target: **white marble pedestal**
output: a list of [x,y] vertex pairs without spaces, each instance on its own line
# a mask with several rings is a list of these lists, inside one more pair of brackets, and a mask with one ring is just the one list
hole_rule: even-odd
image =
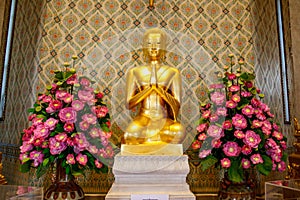
[[133,155],[127,154],[123,155],[122,154],[116,155],[113,168],[113,173],[115,177],[115,180],[105,199],[108,200],[127,200],[131,199],[132,195],[140,195],[145,197],[153,195],[168,195],[168,199],[181,200],[195,200],[193,193],[189,190],[189,186],[186,182],[186,177],[189,172],[188,156],[184,155]]

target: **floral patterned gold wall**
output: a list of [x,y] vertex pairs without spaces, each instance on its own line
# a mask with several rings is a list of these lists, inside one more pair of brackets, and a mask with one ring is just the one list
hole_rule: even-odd
[[[245,58],[246,64],[242,70],[253,71],[260,53],[254,46],[253,33],[254,28],[253,19],[258,17],[253,15],[264,15],[269,13],[258,12],[252,13],[251,8],[256,0],[200,0],[196,1],[192,0],[183,1],[179,0],[155,0],[155,7],[148,7],[148,0],[113,0],[109,1],[101,0],[54,0],[34,1],[24,0],[18,2],[17,16],[9,81],[8,86],[8,101],[5,121],[0,124],[0,148],[4,153],[6,163],[4,169],[10,182],[17,184],[28,181],[13,175],[18,168],[11,169],[6,166],[17,163],[19,134],[27,125],[27,116],[26,109],[30,107],[38,92],[44,90],[46,85],[50,83],[54,70],[63,68],[63,62],[70,62],[73,55],[79,56],[76,65],[78,71],[88,76],[96,82],[95,87],[102,91],[110,108],[115,131],[113,139],[116,143],[120,143],[123,128],[131,117],[124,105],[124,84],[126,71],[130,68],[142,64],[141,37],[145,30],[152,27],[160,27],[168,34],[167,56],[166,63],[179,69],[182,75],[184,92],[183,103],[181,110],[181,120],[185,123],[188,134],[184,144],[187,149],[195,132],[195,122],[199,116],[198,109],[199,103],[207,100],[207,86],[215,80],[217,71],[221,71],[224,65],[228,64],[227,55],[232,52],[238,58]],[[213,192],[217,191],[216,185],[218,181],[215,175],[216,171],[212,170],[204,175],[199,168],[197,163],[193,163],[188,180],[193,192]],[[88,181],[83,180],[86,192],[106,192],[113,180],[113,176],[105,177],[96,177]],[[269,96],[281,94],[280,84],[273,87],[273,82],[265,81],[261,90]],[[271,106],[280,117],[282,103],[279,99],[275,101],[267,99],[272,102]],[[100,178],[107,180],[99,184]],[[273,74],[277,82],[279,76]],[[258,81],[264,81],[261,75]],[[278,66],[278,59],[273,62]],[[270,24],[277,23],[272,20]],[[277,68],[273,72],[279,72]]]
[[119,133],[115,134],[115,140],[119,143],[123,129],[129,121],[131,116],[125,108],[124,95],[125,75],[128,68],[140,65],[143,61],[141,51],[141,40],[143,32],[147,29],[153,27],[160,27],[168,34],[167,63],[179,69],[183,78],[184,95],[181,110],[181,120],[186,126],[188,134],[183,146],[188,147],[195,133],[195,122],[199,115],[197,111],[200,102],[206,100],[207,85],[214,81],[216,72],[221,70],[223,65],[227,64],[227,55],[233,52],[236,56],[245,58],[248,64],[244,70],[252,70],[254,63],[252,36],[252,23],[250,19],[250,9],[248,0],[238,1],[172,1],[156,0],[154,8],[148,6],[148,1],[143,0],[131,1],[122,1],[118,0],[106,1],[79,0],[75,1],[59,0],[53,0],[46,3],[45,13],[41,16],[44,29],[38,51],[39,60],[38,73],[39,78],[38,91],[43,90],[50,81],[53,75],[53,70],[62,68],[62,64],[71,60],[71,55],[76,55],[80,58],[76,65],[79,71],[85,66],[86,70],[82,72],[96,81],[95,87],[104,92],[107,102],[111,109],[112,119],[116,127],[121,129]]

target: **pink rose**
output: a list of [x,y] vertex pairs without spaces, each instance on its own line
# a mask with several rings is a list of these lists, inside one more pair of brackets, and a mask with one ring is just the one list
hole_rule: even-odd
[[222,128],[226,130],[228,130],[232,128],[232,124],[230,120],[225,120],[222,125]]
[[249,160],[244,158],[243,158],[241,162],[242,162],[242,167],[245,169],[247,169],[251,167],[251,164]]
[[233,86],[229,87],[229,91],[232,92],[236,92],[240,90],[240,86],[236,85],[231,85]]
[[222,116],[226,116],[227,114],[227,108],[225,107],[218,107],[216,113],[217,115]]
[[260,135],[255,133],[255,132],[251,130],[247,130],[245,133],[245,138],[244,136],[243,142],[247,145],[252,148],[257,148],[259,144],[261,141]]
[[211,115],[211,111],[209,110],[207,110],[202,113],[202,117],[205,119],[208,119],[210,116]]
[[236,75],[233,73],[228,73],[227,76],[229,80],[233,80],[236,79]]
[[247,81],[246,80],[245,85],[247,88],[252,88],[253,87],[253,83],[251,81]]
[[237,103],[231,100],[230,100],[226,102],[226,107],[233,109],[234,108],[237,106]]
[[58,115],[61,121],[63,122],[72,123],[76,122],[77,112],[71,107],[68,107],[64,108],[60,110]]
[[214,92],[211,94],[211,98],[212,102],[216,104],[217,105],[222,105],[224,102],[226,97],[224,93],[218,92]]
[[219,117],[217,116],[219,115],[213,114],[209,117],[210,122],[214,122],[218,121]]
[[239,130],[235,130],[234,132],[234,136],[239,139],[243,139],[245,136],[246,135],[242,132],[244,131]]
[[208,156],[210,153],[211,155],[211,150],[210,149],[208,150],[204,150],[200,151],[199,156],[200,158],[204,158]]
[[242,109],[242,113],[247,116],[250,117],[253,115],[254,111],[253,107],[251,105],[247,105]]
[[247,121],[243,115],[237,114],[233,116],[232,119],[232,123],[235,128],[239,130],[241,130],[247,128]]
[[235,157],[239,155],[241,151],[241,149],[237,143],[235,142],[234,142],[229,141],[225,143],[223,147],[223,152],[224,152],[226,156],[233,157]]
[[51,117],[52,118],[47,119],[45,123],[44,123],[47,128],[52,131],[53,130],[54,130],[58,122],[58,120]]
[[231,98],[232,101],[236,103],[240,102],[240,96],[238,94],[234,94]]
[[78,92],[78,96],[81,101],[90,103],[94,100],[94,96],[93,92],[85,90],[79,90]]
[[281,161],[278,165],[278,171],[281,172],[285,171],[286,169],[286,165],[284,161]]
[[245,144],[242,148],[241,152],[245,155],[248,155],[252,153],[252,148],[250,146],[246,145]]
[[80,155],[79,153],[76,157],[76,161],[80,164],[84,166],[85,166],[88,160],[86,155],[84,155],[80,153]]
[[196,130],[200,133],[206,130],[207,126],[207,123],[203,123],[205,124],[201,124],[197,126]]
[[230,159],[226,158],[225,158],[221,159],[220,163],[221,161],[221,166],[224,168],[229,168],[231,166],[231,162]]
[[99,168],[100,168],[104,165],[102,163],[97,160],[94,161],[96,167]]
[[275,131],[272,133],[272,136],[276,138],[278,140],[282,140],[283,138],[283,134],[281,132]]
[[201,148],[201,144],[199,140],[195,140],[192,144],[192,147],[194,150],[199,149]]
[[71,105],[72,107],[75,111],[79,111],[83,109],[84,107],[84,103],[79,100],[74,100]]
[[210,125],[207,131],[207,134],[212,137],[216,138],[220,138],[223,134],[223,129],[215,125],[211,125],[211,127]]
[[67,164],[75,164],[76,162],[73,154],[68,154],[66,158],[67,160]]
[[65,129],[63,130],[69,133],[71,133],[74,129],[74,124],[72,123],[65,123],[63,128]]
[[206,134],[204,133],[200,134],[199,133],[198,140],[203,141],[207,138]]
[[63,90],[57,90],[55,95],[57,99],[62,100],[64,99],[67,94],[69,94],[67,91]]
[[255,164],[263,163],[263,160],[260,154],[253,154],[250,158],[252,163]]
[[67,82],[67,84],[73,85],[79,82],[77,80],[77,76],[78,75],[74,74],[72,76],[68,78],[66,82]]
[[222,141],[220,139],[216,138],[212,140],[211,144],[213,148],[220,148],[222,144]]

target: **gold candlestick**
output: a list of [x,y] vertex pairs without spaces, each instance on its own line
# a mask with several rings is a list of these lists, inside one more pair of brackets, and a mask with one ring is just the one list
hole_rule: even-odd
[[153,7],[154,4],[154,0],[149,0],[149,6],[152,7]]
[[1,160],[2,162],[2,152],[0,152],[0,185],[8,184],[7,183],[7,182],[5,178],[2,174],[2,170],[3,168]]

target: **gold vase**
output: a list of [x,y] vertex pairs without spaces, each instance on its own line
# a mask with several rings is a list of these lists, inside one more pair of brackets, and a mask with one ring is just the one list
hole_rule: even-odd
[[245,175],[244,180],[238,183],[230,181],[228,176],[228,172],[226,171],[223,172],[223,177],[220,182],[220,188],[218,194],[218,199],[221,200],[255,200],[256,198],[256,174],[255,170],[252,169],[248,171],[245,171]]
[[67,175],[65,170],[61,165],[61,161],[58,161],[56,164],[54,181],[52,183],[49,187],[44,194],[44,200],[84,200],[85,198],[84,192],[80,186],[75,182],[74,176],[70,175]]

